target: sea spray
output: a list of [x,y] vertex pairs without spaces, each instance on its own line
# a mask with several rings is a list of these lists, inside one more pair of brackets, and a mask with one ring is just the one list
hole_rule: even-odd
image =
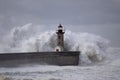
[[[11,30],[10,34],[8,34],[5,38],[4,36],[3,42],[1,42],[0,46],[1,50],[0,52],[28,52],[45,51],[54,51],[54,50],[56,46],[56,32],[54,31],[46,31],[41,33],[36,32],[35,34],[35,28],[33,31],[31,30],[32,24],[28,24],[21,27],[16,27]],[[64,45],[65,51],[79,51],[81,52],[80,59],[81,63],[88,63],[86,64],[92,63],[96,61],[101,61],[105,55],[106,54],[106,50],[108,46],[109,41],[99,36],[93,34],[87,33],[76,33],[69,30],[66,30],[65,33],[64,41]]]

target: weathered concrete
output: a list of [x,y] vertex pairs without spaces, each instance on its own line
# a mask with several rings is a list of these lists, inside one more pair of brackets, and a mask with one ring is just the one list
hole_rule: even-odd
[[17,66],[27,64],[43,64],[58,65],[62,66],[65,65],[78,65],[79,61],[79,56],[80,52],[78,51],[69,51],[67,52],[32,52],[26,53],[28,52],[24,53],[4,53],[0,54],[0,66],[6,67],[9,66]]

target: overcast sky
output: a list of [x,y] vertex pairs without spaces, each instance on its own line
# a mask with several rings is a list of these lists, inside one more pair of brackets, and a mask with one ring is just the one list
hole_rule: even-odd
[[120,36],[119,38],[120,32],[120,0],[0,0],[0,36],[6,33],[12,28],[17,26],[21,26],[30,23],[37,25],[45,25],[47,26],[43,28],[45,29],[48,30],[48,27],[54,28],[55,26],[52,27],[52,25],[56,25],[56,26],[60,23],[62,23],[66,28],[71,30],[75,32],[86,32],[96,34],[111,40],[112,45],[120,47]]

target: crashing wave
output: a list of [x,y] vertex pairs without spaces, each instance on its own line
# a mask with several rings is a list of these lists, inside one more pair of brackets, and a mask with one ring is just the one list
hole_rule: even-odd
[[[56,46],[56,35],[55,31],[47,31],[42,33],[36,34],[34,28],[34,33],[32,30],[32,24],[28,24],[21,27],[16,27],[11,30],[10,34],[9,34],[5,37],[1,43],[0,48],[0,52],[26,52],[43,51],[54,51],[54,50]],[[101,61],[105,55],[106,54],[106,50],[108,47],[108,45],[109,41],[97,35],[92,34],[88,33],[76,33],[69,30],[67,30],[66,32],[65,30],[64,47],[66,51],[81,51],[81,53],[80,58],[82,63],[91,63],[95,61]]]

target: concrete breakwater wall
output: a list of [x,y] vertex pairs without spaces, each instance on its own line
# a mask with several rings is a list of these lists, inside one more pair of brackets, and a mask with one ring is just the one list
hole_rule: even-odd
[[0,56],[0,67],[15,66],[16,66],[27,64],[43,64],[58,65],[62,66],[65,65],[78,65],[79,63],[79,58],[80,52],[78,51],[70,51],[66,52],[32,52],[16,53],[1,53]]

